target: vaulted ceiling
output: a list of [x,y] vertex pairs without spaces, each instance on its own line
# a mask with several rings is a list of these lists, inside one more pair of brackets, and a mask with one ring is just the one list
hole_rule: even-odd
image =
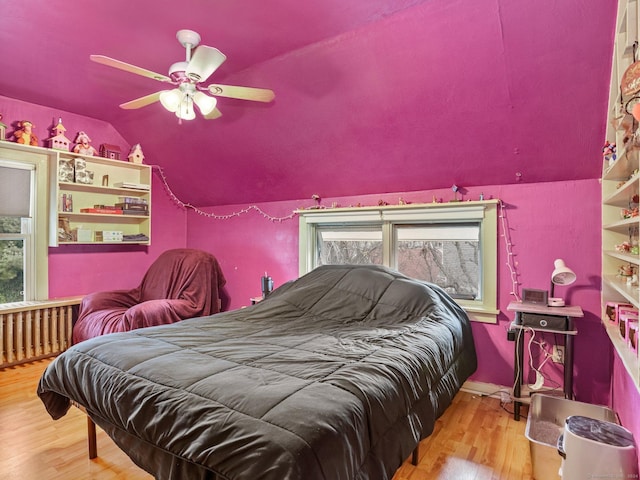
[[[313,193],[326,197],[462,186],[572,180],[599,177],[605,132],[615,13],[612,0],[326,0],[311,2],[295,0],[185,0],[177,3],[152,0],[31,0],[27,2],[2,2],[0,9],[0,95],[108,121],[130,144],[142,143],[147,163],[161,165],[175,194],[185,202],[201,206],[309,198]],[[179,29],[193,29],[202,36],[202,44],[218,47],[228,58],[207,82],[271,88],[277,97],[269,104],[222,98],[217,101],[222,117],[211,121],[199,118],[181,123],[158,103],[136,110],[120,110],[119,104],[167,88],[165,84],[89,61],[89,54],[104,55],[166,75],[171,64],[184,59],[185,51],[175,38]]]

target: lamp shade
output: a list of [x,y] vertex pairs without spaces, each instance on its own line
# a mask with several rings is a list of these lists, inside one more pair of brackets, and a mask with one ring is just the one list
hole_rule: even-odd
[[564,260],[560,259],[556,259],[554,262],[554,269],[551,278],[552,283],[558,285],[568,285],[574,283],[576,280],[576,274],[569,268],[565,264]]
[[164,108],[171,112],[175,112],[177,111],[182,99],[182,93],[179,89],[170,90],[164,91],[159,95],[159,99]]
[[201,113],[206,116],[212,112],[215,108],[217,104],[217,99],[201,92],[196,92],[193,97],[194,102],[198,107]]

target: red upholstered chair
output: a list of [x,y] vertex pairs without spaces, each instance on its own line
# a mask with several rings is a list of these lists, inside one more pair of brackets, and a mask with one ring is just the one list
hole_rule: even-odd
[[216,258],[209,253],[194,249],[174,249],[163,252],[149,268],[138,287],[130,290],[120,290],[92,293],[83,298],[73,329],[73,344],[87,339],[109,333],[125,331],[151,326],[171,323],[190,318],[204,316],[220,312],[221,306],[221,291],[226,282]]

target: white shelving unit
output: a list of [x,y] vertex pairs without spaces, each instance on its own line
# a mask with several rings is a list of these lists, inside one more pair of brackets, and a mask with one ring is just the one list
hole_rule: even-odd
[[[605,308],[607,302],[631,303],[635,308],[640,308],[640,291],[637,284],[630,284],[624,276],[620,275],[621,267],[630,265],[636,273],[640,273],[640,255],[629,252],[620,251],[615,247],[627,242],[637,245],[640,226],[640,216],[624,218],[623,210],[634,206],[640,191],[640,179],[639,168],[640,148],[633,146],[634,141],[625,141],[628,134],[623,128],[615,128],[613,120],[620,115],[621,95],[621,82],[626,69],[640,58],[640,48],[638,48],[638,34],[640,22],[637,0],[620,0],[618,8],[616,38],[614,48],[609,104],[609,114],[607,134],[607,140],[617,144],[617,158],[612,165],[606,160],[603,164],[602,187],[602,313],[603,323],[610,339],[636,386],[640,392],[640,363],[637,355],[628,347],[627,342],[623,339],[617,326],[613,325],[606,319]],[[634,122],[633,129],[638,128],[638,122]]]
[[[149,245],[151,241],[151,166],[93,156],[81,155],[68,152],[57,152],[56,156],[51,156],[50,173],[50,195],[51,217],[50,246],[57,246],[61,244],[96,243],[120,243]],[[80,210],[102,206],[113,206],[121,201],[123,197],[129,197],[145,203],[149,210],[143,214],[134,214],[85,213]],[[61,163],[68,161],[73,162],[77,159],[85,160],[85,170],[93,172],[93,183],[83,183],[64,181],[60,177]],[[80,240],[61,240],[57,232],[62,219],[67,219],[71,231],[82,230],[89,233],[89,238]],[[96,232],[117,231],[127,235],[144,235],[145,239],[132,241],[119,242],[100,240],[96,239]],[[72,197],[72,211],[63,211],[63,198]],[[122,182],[140,186],[140,188],[123,188],[119,186]]]

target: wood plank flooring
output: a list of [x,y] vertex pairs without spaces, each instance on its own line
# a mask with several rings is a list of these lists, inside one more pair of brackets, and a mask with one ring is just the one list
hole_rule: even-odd
[[[86,431],[86,417],[74,407],[66,416],[56,422],[51,419],[35,393],[38,379],[50,360],[40,361],[0,370],[0,480],[58,480],[105,479],[148,480],[153,478],[136,466],[111,440],[105,433],[98,429],[98,458],[89,461],[87,454]],[[528,442],[524,434],[526,420],[516,422],[500,405],[497,399],[460,392],[437,424],[434,433],[421,443],[419,464],[414,466],[407,460],[396,473],[393,480],[531,480],[531,466]]]

